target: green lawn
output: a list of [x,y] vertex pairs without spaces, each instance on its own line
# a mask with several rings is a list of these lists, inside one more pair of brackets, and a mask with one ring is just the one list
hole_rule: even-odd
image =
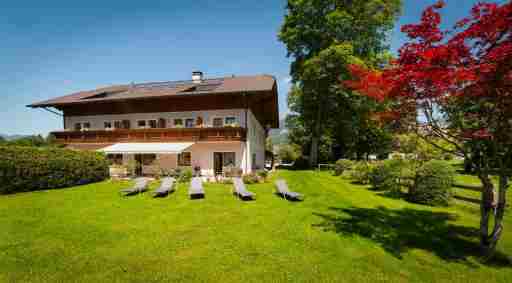
[[68,189],[35,192],[0,196],[0,282],[160,282],[164,281],[225,282],[511,282],[512,270],[504,255],[512,255],[512,216],[507,215],[505,221],[506,228],[500,244],[498,261],[482,264],[476,259],[477,247],[478,205],[459,200],[450,208],[431,208],[391,198],[326,172],[298,171],[282,171],[277,174],[288,180],[290,187],[306,196],[304,203],[292,203],[274,196],[272,184],[249,185],[249,189],[257,194],[257,201],[241,202],[232,196],[228,185],[205,185],[206,198],[202,200],[188,200],[185,185],[179,185],[177,192],[164,199],[154,199],[148,194],[122,199],[117,193],[126,183],[105,182]]

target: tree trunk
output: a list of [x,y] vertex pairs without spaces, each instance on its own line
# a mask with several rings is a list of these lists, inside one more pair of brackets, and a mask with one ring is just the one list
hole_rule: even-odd
[[[483,185],[481,207],[480,238],[480,242],[483,255],[487,258],[492,258],[495,252],[497,243],[500,238],[503,228],[502,222],[503,220],[506,204],[506,193],[508,186],[508,179],[505,168],[500,168],[499,185],[499,189],[496,202],[496,196],[494,186],[488,174],[479,174],[479,177]],[[492,230],[489,234],[489,224],[492,215],[494,219],[494,225]]]
[[322,122],[321,117],[322,119],[322,107],[319,106],[315,123],[313,126],[312,136],[311,141],[311,145],[309,159],[309,163],[311,167],[315,167],[318,163],[318,150],[320,137]]

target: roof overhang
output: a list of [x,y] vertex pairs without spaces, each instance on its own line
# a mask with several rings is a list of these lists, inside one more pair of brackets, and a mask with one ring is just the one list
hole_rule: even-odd
[[108,154],[177,154],[182,152],[194,144],[195,143],[118,143],[96,150]]

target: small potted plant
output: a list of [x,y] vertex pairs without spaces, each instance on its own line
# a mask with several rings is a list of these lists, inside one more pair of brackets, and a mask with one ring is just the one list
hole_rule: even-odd
[[197,176],[201,176],[201,167],[197,165],[193,167],[194,171],[194,176],[199,177]]
[[196,127],[201,128],[203,127],[203,120],[201,116],[199,116],[198,118],[197,116],[196,123]]

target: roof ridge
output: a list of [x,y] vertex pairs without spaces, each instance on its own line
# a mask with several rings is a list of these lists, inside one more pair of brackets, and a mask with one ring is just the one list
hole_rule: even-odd
[[[261,77],[261,76],[274,78],[274,76],[267,74],[258,74],[254,75],[238,75],[224,76],[208,78],[203,79],[203,81],[223,80],[227,79],[240,78]],[[189,83],[193,83],[193,80],[189,79],[191,80],[176,80],[160,81],[135,83],[133,84],[136,86],[155,84],[167,84],[174,83],[178,84],[182,83],[184,84]]]

